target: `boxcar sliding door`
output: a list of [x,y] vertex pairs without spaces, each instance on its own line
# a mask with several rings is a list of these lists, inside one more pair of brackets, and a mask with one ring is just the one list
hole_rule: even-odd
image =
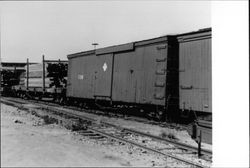
[[96,57],[96,68],[94,72],[95,73],[94,86],[94,96],[101,97],[110,97],[111,95],[111,83],[112,77],[113,59],[113,55],[112,53],[108,53],[110,54],[98,55]]

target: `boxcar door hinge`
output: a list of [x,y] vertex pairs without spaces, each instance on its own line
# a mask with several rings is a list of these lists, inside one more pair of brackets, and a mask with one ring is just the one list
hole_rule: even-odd
[[192,84],[191,86],[181,86],[183,85],[179,86],[181,87],[181,89],[185,90],[183,89],[189,90],[193,89],[193,88]]
[[159,50],[167,48],[166,47],[166,45],[161,45],[156,47],[158,51]]
[[165,97],[161,94],[157,93],[159,94],[154,94],[154,98],[158,100],[163,100]]
[[165,56],[164,58],[158,58],[157,57],[156,62],[165,62],[166,60]]
[[164,87],[165,86],[165,82],[156,81],[155,83],[155,87]]
[[157,69],[156,74],[159,75],[165,75],[166,69]]

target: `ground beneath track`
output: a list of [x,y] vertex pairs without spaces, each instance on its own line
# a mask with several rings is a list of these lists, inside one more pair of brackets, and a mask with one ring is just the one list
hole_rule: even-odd
[[62,126],[54,124],[45,124],[41,118],[36,117],[30,113],[8,105],[1,104],[1,166],[4,167],[10,166],[19,167],[54,167],[52,166],[61,167],[92,167],[90,166],[99,167],[118,167],[123,166],[127,167],[130,166],[145,167],[160,166],[162,167],[169,166],[177,167],[182,166],[176,163],[166,159],[161,156],[127,145],[122,145],[111,141],[97,142],[86,137],[80,135],[67,129]]
[[[191,137],[185,129],[180,129],[168,127],[164,127],[150,123],[142,122],[133,120],[133,116],[131,120],[131,118],[123,119],[125,118],[110,117],[97,115],[89,113],[74,111],[76,110],[72,110],[68,110],[71,111],[80,115],[86,116],[90,118],[94,118],[98,120],[98,121],[102,121],[117,125],[122,127],[127,128],[133,129],[138,131],[148,133],[157,136],[164,137],[162,136],[169,137],[174,137],[176,141],[197,147],[197,143]],[[203,149],[212,150],[212,145],[206,143],[202,143],[201,146]],[[65,109],[62,107],[57,107],[57,109]],[[143,121],[143,119],[140,120]]]

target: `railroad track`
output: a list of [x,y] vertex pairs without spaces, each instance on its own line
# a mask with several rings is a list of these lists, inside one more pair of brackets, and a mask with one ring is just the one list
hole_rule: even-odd
[[[140,135],[149,137],[155,140],[161,141],[162,142],[171,143],[180,148],[195,152],[199,151],[198,150],[198,148],[194,146],[188,145],[180,142],[169,140],[171,139],[165,139],[158,136],[156,136],[142,132],[132,129],[130,129],[118,126],[114,124],[108,123],[110,122],[101,121],[101,123],[109,126],[116,127],[120,129],[126,130],[128,132]],[[33,103],[34,104],[39,104],[37,105],[42,106],[43,109],[48,109],[49,106],[51,111],[53,107],[54,112],[60,110],[56,108],[58,108],[58,104],[53,103],[46,101],[28,100],[28,101]],[[74,107],[64,107],[63,106],[64,110],[59,109],[61,110],[60,113],[68,114],[69,113],[72,115],[76,116],[74,117],[79,117],[79,116],[79,115],[74,113],[80,113],[82,114],[80,110],[78,108]],[[18,98],[7,98],[10,100],[14,102],[26,104],[24,103],[27,103],[27,100],[25,100]],[[204,149],[201,149],[201,154],[204,155],[212,155],[212,151]],[[80,117],[84,118],[91,121],[95,121],[97,120],[90,117],[87,117],[83,115],[80,116]],[[70,111],[69,111],[67,110],[71,110],[71,113]],[[72,110],[73,110],[75,111],[72,112]],[[85,110],[84,111],[85,113]]]
[[[101,121],[101,123],[109,126],[116,127],[120,129],[126,130],[128,132],[136,134],[143,136],[149,137],[155,140],[161,141],[162,142],[171,143],[180,148],[195,152],[199,151],[198,150],[198,147],[193,146],[183,143],[175,141],[169,139],[165,139],[158,136],[156,136],[139,131],[135,130],[130,128],[130,129],[118,126],[114,124],[108,123],[110,122]],[[56,108],[58,108],[58,104],[53,103],[46,101],[28,100],[34,104],[38,104],[37,103],[45,109],[49,106],[50,108],[54,107],[53,111],[57,111],[60,110]],[[73,115],[75,115],[77,117],[80,115],[76,114],[75,113],[81,113],[82,112],[79,108],[75,107],[62,107],[65,109],[60,112],[66,114],[70,112],[72,116]],[[201,154],[204,155],[212,156],[212,151],[204,149],[201,149]],[[11,101],[23,103],[28,103],[24,100],[19,98],[8,98],[12,100]],[[91,121],[95,121],[97,120],[90,117],[87,117],[83,115],[80,116]],[[74,110],[73,112],[67,111],[69,110]],[[90,113],[92,112],[88,111],[86,112]],[[84,112],[86,111],[85,109]],[[146,121],[145,123],[147,123]]]
[[[65,109],[66,110],[60,110],[55,106],[37,102],[33,101],[27,101],[20,99],[9,98],[5,99],[1,99],[1,102],[19,107],[23,107],[23,104],[30,102],[35,105],[39,108],[43,110],[48,110],[53,113],[67,115],[72,117],[79,118],[86,121],[90,121],[92,124],[88,126],[87,130],[77,131],[81,134],[96,139],[103,139],[104,137],[118,141],[122,143],[130,144],[139,148],[162,155],[164,156],[192,166],[204,168],[208,166],[192,161],[192,156],[194,159],[194,153],[192,152],[197,152],[197,148],[184,144],[178,142],[172,141],[141,132],[134,130],[121,127],[116,125],[101,121],[98,125],[94,123],[96,123],[96,119],[90,118]],[[202,150],[202,154],[210,154],[210,151]],[[142,138],[143,136],[144,140],[142,142],[138,143],[138,137]],[[190,159],[183,158],[179,155],[184,155]]]

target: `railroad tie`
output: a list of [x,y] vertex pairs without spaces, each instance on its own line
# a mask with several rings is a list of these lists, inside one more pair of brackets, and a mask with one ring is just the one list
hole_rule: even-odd
[[82,131],[78,131],[78,133],[84,136],[86,136],[92,139],[101,139],[105,138],[101,135],[88,130],[80,130]]

